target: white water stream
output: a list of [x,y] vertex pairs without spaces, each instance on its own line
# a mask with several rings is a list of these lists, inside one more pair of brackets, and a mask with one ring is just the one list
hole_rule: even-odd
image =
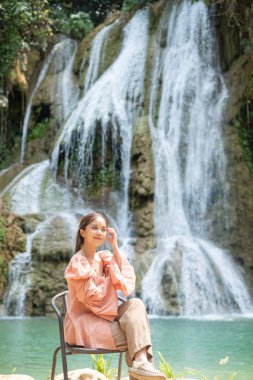
[[25,116],[22,129],[22,133],[21,152],[21,162],[24,162],[26,144],[28,127],[30,119],[32,106],[32,102],[35,94],[41,83],[45,77],[46,74],[49,66],[54,55],[57,50],[58,45],[55,45],[43,63],[42,67],[40,72],[35,86],[30,96],[26,110]]
[[53,63],[56,69],[60,67],[64,66],[64,68],[57,76],[57,80],[56,89],[52,88],[53,93],[54,91],[53,97],[57,98],[58,108],[58,121],[61,125],[74,108],[78,100],[79,94],[79,87],[74,83],[72,70],[75,57],[77,49],[77,45],[76,41],[69,39],[64,39],[59,45]]
[[[223,115],[228,95],[218,64],[216,41],[207,8],[202,1],[192,5],[189,1],[183,1],[176,4],[168,4],[161,18],[157,40],[152,81],[150,103],[150,129],[152,134],[155,169],[155,199],[154,224],[158,242],[157,255],[143,281],[143,298],[152,314],[161,313],[165,308],[162,284],[165,266],[169,264],[171,281],[176,293],[180,315],[198,315],[218,313],[245,312],[252,309],[250,298],[242,278],[227,254],[209,241],[212,235],[212,228],[223,229],[227,222],[227,200],[228,184],[226,180],[226,159],[224,151],[222,131]],[[157,103],[159,107],[158,117],[154,116]],[[163,41],[166,31],[166,48]],[[158,100],[159,89],[161,93]]]
[[30,96],[26,110],[22,130],[21,155],[21,162],[24,162],[28,128],[31,114],[33,100],[39,88],[47,73],[54,57],[56,59],[54,64],[60,67],[64,64],[65,66],[63,70],[59,73],[57,86],[54,96],[58,99],[58,116],[59,122],[62,122],[75,105],[79,94],[78,87],[73,84],[72,77],[72,68],[77,47],[77,45],[75,41],[69,39],[65,39],[55,45],[45,59],[43,63],[33,90]]
[[98,77],[99,73],[99,68],[100,64],[103,64],[105,48],[106,48],[108,38],[111,30],[115,24],[116,23],[114,23],[105,27],[97,34],[92,43],[91,51],[90,55],[89,66],[85,77],[84,92],[86,93],[93,84],[94,84]]

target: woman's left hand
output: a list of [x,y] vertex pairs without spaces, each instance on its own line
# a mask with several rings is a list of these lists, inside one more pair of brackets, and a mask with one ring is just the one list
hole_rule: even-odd
[[118,248],[117,239],[117,234],[114,228],[109,228],[108,226],[107,231],[107,239],[109,243],[112,247],[113,249],[117,249]]

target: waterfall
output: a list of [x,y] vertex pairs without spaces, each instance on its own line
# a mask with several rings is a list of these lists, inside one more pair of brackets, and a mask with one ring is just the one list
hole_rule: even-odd
[[[130,157],[132,134],[132,128],[141,108],[143,96],[143,86],[148,36],[148,18],[147,11],[138,11],[124,29],[124,34],[121,52],[115,61],[88,90],[68,119],[62,129],[52,153],[52,169],[57,173],[59,154],[64,154],[65,159],[64,170],[65,180],[68,180],[70,163],[77,162],[74,164],[76,180],[81,188],[88,183],[93,171],[93,151],[97,127],[101,128],[101,171],[103,171],[105,164],[106,149],[109,133],[111,133],[112,157],[112,170],[115,171],[116,159],[118,155],[121,163],[121,184],[117,202],[117,223],[120,231],[124,237],[128,237],[128,190],[130,174]],[[120,152],[117,151],[117,143],[120,147]]]
[[[113,23],[105,27],[97,34],[92,43],[88,69],[85,77],[84,92],[87,93],[88,89],[94,84],[98,77],[99,73],[99,68],[100,64],[103,64],[104,57],[104,53],[106,46],[108,37],[111,30],[115,24],[116,23]],[[82,64],[81,67],[83,66]]]
[[[73,108],[77,99],[78,95],[77,87],[73,85],[71,78],[72,68],[73,63],[76,50],[76,42],[72,41],[68,39],[64,39],[64,40],[56,44],[52,49],[45,59],[43,63],[40,71],[35,85],[29,98],[28,104],[26,108],[25,116],[22,129],[21,156],[21,162],[24,162],[26,144],[28,128],[31,114],[32,107],[32,103],[38,89],[45,77],[54,56],[58,57],[56,64],[59,64],[63,62],[67,61],[65,68],[61,74],[58,86],[58,93],[56,96],[60,97],[59,114],[60,121],[62,121]],[[62,52],[62,54],[56,54],[56,52]]]
[[[9,206],[12,211],[21,215],[34,213],[57,212],[64,210],[70,210],[78,205],[77,201],[74,200],[72,195],[68,190],[68,189],[56,183],[50,170],[50,163],[48,159],[37,164],[31,165],[25,169],[17,176],[14,179],[4,190],[1,195],[9,204]],[[79,202],[79,208],[81,206]]]
[[35,235],[36,235],[36,230],[34,233],[30,234],[27,237],[26,251],[23,253],[19,253],[9,264],[8,280],[9,286],[5,294],[4,299],[4,311],[5,315],[11,315],[20,317],[24,316],[25,310],[25,302],[26,294],[29,289],[31,285],[31,264],[32,260],[31,255],[32,242]]
[[24,316],[25,310],[25,300],[26,294],[31,284],[30,272],[31,264],[31,256],[29,251],[24,253],[20,253],[9,263],[8,280],[10,285],[5,294],[4,299],[4,310],[3,314],[6,315],[20,316],[20,317]]
[[[57,86],[56,94],[52,94],[57,98],[58,112],[58,119],[60,126],[68,115],[75,107],[79,96],[79,90],[78,86],[74,84],[72,77],[72,73],[73,65],[77,49],[77,43],[73,40],[69,39],[65,39],[58,44],[57,53],[54,60],[53,64],[56,70],[63,66],[64,68],[57,76]],[[53,87],[52,89],[54,92],[55,90]]]
[[30,96],[27,107],[26,108],[25,116],[22,129],[22,133],[21,152],[21,162],[24,162],[25,151],[27,136],[28,127],[30,119],[31,112],[32,106],[32,102],[37,90],[38,89],[46,74],[54,54],[57,49],[57,45],[55,45],[48,56],[46,58],[43,63],[35,86]]
[[224,231],[228,222],[227,204],[228,186],[226,179],[226,158],[224,153],[222,123],[228,94],[219,68],[213,30],[207,8],[203,2],[192,4],[186,0],[174,4],[167,4],[159,24],[153,71],[150,100],[150,127],[153,143],[155,174],[155,188],[154,221],[158,255],[153,262],[143,281],[142,290],[143,298],[152,313],[162,313],[165,308],[162,285],[164,275],[169,276],[172,284],[171,289],[179,305],[179,313],[183,315],[198,315],[216,313],[244,312],[250,310],[251,306],[250,298],[240,274],[227,254],[210,241],[215,230]]

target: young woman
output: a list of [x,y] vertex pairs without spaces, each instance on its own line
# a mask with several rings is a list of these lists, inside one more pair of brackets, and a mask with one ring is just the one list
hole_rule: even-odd
[[[126,351],[126,361],[129,368],[129,374],[131,378],[146,380],[150,377],[154,380],[164,380],[165,376],[154,368],[152,364],[153,360],[149,323],[144,305],[140,299],[134,298],[124,302],[118,307],[117,290],[121,290],[126,297],[134,291],[135,281],[134,271],[124,254],[119,251],[116,230],[109,228],[105,214],[94,212],[82,217],[77,233],[75,253],[65,271],[65,277],[68,283],[69,294],[68,299],[68,309],[65,321],[65,340],[70,344],[82,345],[87,347],[112,349]],[[101,251],[96,251],[106,240],[111,244],[113,255],[109,250]]]

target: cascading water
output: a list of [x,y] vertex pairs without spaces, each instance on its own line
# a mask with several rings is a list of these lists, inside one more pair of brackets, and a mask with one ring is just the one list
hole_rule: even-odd
[[85,77],[84,92],[86,93],[90,87],[94,84],[98,77],[100,63],[104,64],[103,63],[104,52],[106,47],[106,43],[109,36],[109,34],[115,23],[114,23],[105,27],[97,34],[92,43],[92,46],[90,56],[89,65],[86,76]]
[[25,312],[25,302],[26,294],[30,287],[31,283],[31,265],[32,259],[31,255],[32,243],[33,239],[37,232],[41,227],[39,226],[34,233],[30,234],[27,238],[26,251],[23,253],[19,253],[9,264],[9,281],[9,286],[5,294],[4,301],[4,314],[7,315],[10,313],[11,315],[20,317],[24,316]]
[[22,132],[21,153],[21,162],[23,162],[24,161],[25,151],[27,136],[28,126],[30,118],[32,106],[32,102],[35,94],[45,76],[52,59],[54,54],[57,49],[57,45],[55,45],[48,56],[46,58],[42,66],[41,70],[39,74],[38,79],[29,99],[29,101],[26,110],[23,126]]
[[71,210],[76,205],[71,194],[68,190],[54,181],[50,169],[50,163],[48,159],[40,163],[31,165],[20,173],[8,186],[2,193],[1,196],[4,197],[9,204],[9,206],[12,211],[21,215],[28,214],[46,212],[56,212],[64,210]]
[[113,151],[112,157],[117,157],[116,143],[120,144],[121,178],[121,184],[117,204],[117,224],[122,237],[128,237],[128,190],[130,174],[130,157],[132,130],[136,118],[141,108],[143,93],[143,85],[148,36],[148,18],[147,11],[138,11],[124,30],[124,37],[121,51],[116,60],[94,84],[80,101],[75,110],[70,116],[62,129],[52,154],[52,168],[57,173],[59,154],[64,152],[65,162],[64,171],[66,182],[68,178],[70,161],[77,161],[75,174],[80,187],[84,187],[83,184],[91,174],[93,169],[93,151],[96,128],[99,124],[101,131],[101,166],[103,170],[109,131],[111,135]]
[[[166,309],[162,290],[163,276],[170,275],[171,289],[179,305],[179,313],[183,315],[196,315],[231,312],[245,312],[250,310],[251,306],[250,298],[241,278],[226,253],[208,241],[211,237],[214,229],[222,231],[227,222],[227,197],[228,185],[226,181],[226,160],[224,152],[222,130],[222,118],[228,94],[218,66],[214,35],[207,7],[201,2],[192,4],[186,0],[175,4],[168,4],[161,18],[158,34],[153,73],[150,102],[150,128],[153,141],[155,172],[155,202],[154,221],[158,253],[144,279],[142,289],[143,298],[152,313],[162,313]],[[159,104],[159,110],[157,119],[154,112]],[[166,48],[162,48],[164,41],[166,35]]]
[[57,100],[58,106],[58,120],[61,125],[68,115],[74,108],[77,102],[79,95],[79,90],[78,86],[74,84],[72,77],[73,77],[72,70],[75,57],[77,49],[77,43],[73,40],[69,39],[65,39],[60,43],[58,44],[57,53],[53,62],[54,66],[59,69],[63,64],[64,69],[57,75],[57,90],[55,96]]
[[[60,96],[59,103],[59,116],[60,122],[64,120],[67,115],[73,108],[78,97],[77,87],[73,85],[73,83],[71,79],[72,67],[76,50],[76,42],[69,39],[64,39],[64,40],[56,44],[52,49],[45,59],[42,65],[37,81],[33,90],[30,96],[26,110],[22,131],[21,154],[21,162],[24,162],[26,144],[28,127],[30,119],[32,107],[32,103],[35,95],[46,75],[53,58],[56,56],[56,63],[63,62],[65,62],[65,68],[59,79],[58,92],[56,96]],[[60,51],[63,54],[59,54]]]

